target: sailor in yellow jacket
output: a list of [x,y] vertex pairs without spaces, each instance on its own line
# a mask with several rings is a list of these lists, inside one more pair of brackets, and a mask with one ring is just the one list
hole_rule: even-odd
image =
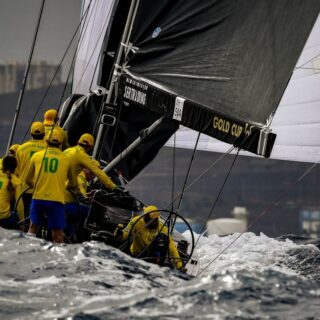
[[29,211],[31,203],[33,190],[27,185],[25,181],[27,172],[29,167],[30,160],[33,154],[39,151],[44,150],[47,146],[47,142],[42,139],[44,139],[45,131],[44,125],[40,122],[34,122],[31,126],[30,132],[32,139],[26,142],[19,146],[16,153],[16,157],[18,164],[17,168],[15,172],[21,181],[22,183],[22,191],[24,192],[22,196],[25,212],[25,217],[29,217]]
[[[18,148],[21,145],[17,144],[12,144],[14,145],[11,145],[7,152],[7,155],[14,156],[16,155],[16,152]],[[2,166],[2,159],[4,158],[0,158],[0,170]]]
[[122,240],[127,240],[130,233],[130,238],[132,238],[132,243],[130,247],[130,253],[134,256],[145,258],[151,258],[152,261],[158,263],[163,259],[168,250],[168,240],[169,242],[169,254],[177,269],[183,269],[183,264],[175,244],[171,236],[168,236],[168,229],[160,220],[160,213],[157,207],[152,205],[146,207],[144,210],[145,215],[143,217],[139,216],[134,217],[122,231]]
[[113,190],[117,188],[116,184],[112,182],[112,181],[95,163],[93,159],[91,159],[88,153],[93,148],[94,144],[94,139],[91,134],[85,133],[80,137],[78,141],[78,145],[69,148],[64,151],[64,154],[70,159],[71,163],[71,168],[74,179],[77,179],[78,174],[85,168],[89,170],[109,189]]
[[44,119],[43,123],[45,128],[45,135],[46,137],[50,134],[53,129],[54,128],[60,131],[61,135],[62,135],[63,139],[61,146],[61,149],[64,150],[68,147],[68,136],[67,131],[66,131],[58,125],[57,126],[58,119],[57,110],[53,109],[48,109],[44,114]]
[[0,226],[11,229],[14,228],[18,228],[18,222],[24,220],[23,211],[23,207],[21,200],[17,207],[18,216],[14,211],[11,203],[17,201],[21,194],[21,183],[19,179],[14,174],[17,164],[16,158],[12,156],[7,156],[3,158],[2,165],[3,165],[0,171]]
[[48,227],[52,232],[53,242],[64,242],[64,229],[66,225],[64,208],[66,183],[68,179],[70,187],[77,187],[77,179],[74,180],[71,174],[70,161],[63,153],[60,148],[63,138],[59,130],[54,129],[48,139],[48,148],[36,153],[31,157],[30,164],[26,177],[26,183],[34,188],[30,212],[30,223],[28,234],[36,235],[38,229],[42,222],[42,216],[45,212],[47,216]]

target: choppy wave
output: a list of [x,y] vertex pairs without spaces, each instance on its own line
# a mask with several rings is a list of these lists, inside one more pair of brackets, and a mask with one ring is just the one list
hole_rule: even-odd
[[312,244],[296,244],[291,240],[269,238],[262,234],[258,236],[251,233],[242,234],[227,250],[223,251],[238,235],[224,237],[212,236],[200,239],[195,253],[199,257],[201,274],[192,278],[176,271],[143,262],[132,258],[113,248],[97,242],[89,242],[77,245],[54,245],[44,240],[29,238],[22,233],[0,229],[0,291],[0,319],[190,319],[320,319],[320,255],[319,248]]

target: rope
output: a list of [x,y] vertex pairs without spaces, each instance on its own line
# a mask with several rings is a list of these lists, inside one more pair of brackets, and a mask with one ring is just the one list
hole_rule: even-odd
[[236,156],[235,156],[227,174],[222,185],[216,198],[207,217],[206,221],[203,226],[201,231],[195,244],[195,248],[196,247],[200,239],[203,234],[206,227],[206,225],[211,216],[216,205],[218,201],[226,183],[234,166],[236,160],[239,154],[240,149],[238,149]]
[[245,231],[241,233],[224,248],[217,256],[213,259],[199,272],[197,276],[201,275],[209,266],[213,263],[229,248],[246,232],[261,218],[266,214],[268,213],[271,208],[277,205],[279,201],[283,199],[302,179],[306,176],[319,164],[320,160],[319,161],[315,163],[310,167],[294,182],[285,189],[284,190],[280,196],[273,201],[267,206],[265,208],[248,226]]
[[[205,176],[216,164],[222,160],[236,148],[232,146],[230,149],[229,149],[224,153],[216,160],[204,171],[195,179],[185,188],[185,192],[188,190],[195,184]],[[173,204],[181,195],[182,194],[178,194],[174,199],[174,200],[166,205],[165,208],[167,208]]]
[[33,40],[26,69],[25,72],[19,97],[16,109],[15,115],[12,126],[8,142],[7,150],[9,149],[13,139],[17,123],[18,118],[19,116],[23,98],[24,96],[26,84],[30,69],[32,59],[36,42],[40,25],[41,20],[45,3],[45,0],[43,0],[42,3],[40,11]]
[[25,134],[22,140],[21,139],[21,144],[26,138],[26,137],[29,133],[31,126],[35,119],[48,93],[57,74],[61,67],[62,63],[64,60],[75,38],[84,18],[87,17],[88,10],[91,4],[92,0],[91,0],[84,14],[80,20],[80,21],[69,43],[65,52],[62,57],[56,70],[42,98],[30,123],[30,125],[27,129]]
[[192,154],[189,164],[189,165],[185,179],[182,190],[180,194],[180,197],[177,209],[177,212],[179,212],[182,201],[184,195],[187,182],[190,172],[192,164],[194,159],[195,153],[197,149],[198,144],[201,133],[202,132],[199,132],[197,138]]
[[173,156],[172,173],[172,187],[171,200],[172,202],[171,211],[174,211],[174,198],[175,182],[175,164],[176,148],[176,133],[174,133],[174,139]]
[[[63,98],[65,94],[65,92],[69,82],[69,77],[71,76],[72,70],[73,69],[75,65],[75,61],[77,56],[79,47],[83,40],[83,38],[82,36],[86,31],[88,27],[87,18],[90,20],[93,12],[93,10],[91,10],[89,18],[88,17],[88,12],[90,11],[85,12],[86,16],[83,22],[82,27],[80,31],[79,37],[78,39],[77,48],[74,53],[73,57],[69,70],[65,84],[64,88],[62,92],[59,104],[60,105],[62,104]],[[71,91],[70,94],[72,91],[72,85],[71,87]],[[94,5],[95,6],[97,2],[95,2]],[[90,7],[91,3],[91,1],[89,4]],[[73,80],[72,78],[72,82],[73,84]]]

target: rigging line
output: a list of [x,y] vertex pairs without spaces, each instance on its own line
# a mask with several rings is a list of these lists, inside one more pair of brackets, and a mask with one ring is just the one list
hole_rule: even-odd
[[17,122],[21,108],[22,102],[24,95],[26,84],[30,69],[32,59],[35,47],[38,34],[40,28],[40,24],[42,16],[45,3],[46,0],[42,0],[42,2],[34,35],[33,40],[30,51],[27,65],[25,70],[24,77],[23,79],[17,104],[15,114],[8,141],[7,150],[9,149],[12,142],[16,127],[17,123]]
[[72,70],[74,66],[77,53],[77,51],[75,51],[73,57],[72,62],[71,62],[67,77],[67,79],[66,79],[64,87],[62,91],[59,103],[59,110],[62,105],[62,102],[68,85],[69,81],[69,77],[71,76]]
[[[320,71],[320,68],[314,67],[301,67],[298,69],[303,70],[309,70]],[[305,78],[308,76],[304,77]]]
[[[72,72],[72,70],[74,71],[75,62],[78,52],[79,45],[80,45],[83,40],[82,34],[83,35],[84,31],[85,33],[88,27],[88,23],[86,23],[88,17],[88,13],[85,19],[81,25],[80,33],[78,39],[76,49],[74,53],[70,67],[65,84],[60,100],[59,105],[62,104],[62,101],[65,94],[69,79],[70,76]],[[73,78],[72,79],[70,85],[70,93],[68,94],[72,94]],[[89,19],[91,18],[92,12],[91,10]],[[82,14],[83,12],[83,7],[81,12]],[[64,111],[64,109],[62,109],[62,114]]]
[[236,161],[238,157],[240,150],[239,148],[235,156],[227,174],[222,185],[216,198],[214,202],[208,215],[205,223],[204,223],[194,247],[196,247],[198,243],[206,228],[206,225],[211,216],[218,201],[219,200],[225,185],[230,175]]
[[191,167],[194,159],[195,153],[196,152],[199,141],[200,135],[201,137],[201,133],[199,130],[197,138],[192,154],[189,165],[185,179],[182,190],[180,194],[180,197],[179,202],[177,208],[177,212],[179,213],[180,208],[185,191],[186,186],[188,178],[189,178]]
[[[37,175],[36,180],[34,184],[33,189],[35,190],[40,177],[44,161],[49,147],[49,145],[48,143],[45,149],[44,155],[42,159],[39,171]],[[64,55],[57,70],[60,68],[62,62],[72,43],[83,18],[83,16],[73,36],[71,41],[68,46],[67,50]],[[53,133],[54,127],[53,127],[48,136],[47,140],[50,141],[51,137]],[[61,107],[61,102],[56,110],[58,115]],[[54,75],[51,82],[49,86],[49,88],[51,84],[55,76],[56,75]],[[55,120],[55,127],[57,124],[57,117]],[[88,8],[90,7],[92,0],[91,0],[88,6]],[[86,11],[85,14],[87,17],[87,12],[89,11]],[[41,107],[43,100],[40,105]],[[67,84],[67,80],[66,83],[65,88]],[[32,121],[33,122],[34,118]]]
[[87,16],[88,10],[91,4],[92,0],[91,0],[86,11],[80,20],[80,21],[69,43],[65,52],[62,57],[58,66],[43,96],[40,103],[39,104],[27,130],[21,142],[23,142],[30,131],[31,125],[34,121],[48,93],[57,74],[61,67],[62,63],[64,60],[78,31],[84,18]]
[[201,270],[197,276],[201,274],[213,263],[229,248],[246,232],[261,218],[266,214],[268,213],[270,209],[278,204],[280,200],[282,200],[297,184],[315,168],[320,162],[320,160],[317,162],[312,164],[307,170],[282,192],[280,196],[273,201],[263,209],[259,215],[247,226],[246,230],[241,233],[234,239],[213,259]]
[[[87,31],[89,23],[89,19],[90,20],[92,15],[93,9],[92,9],[90,13],[90,15],[88,15],[89,11],[85,12],[86,16],[82,24],[81,25],[80,32],[77,43],[77,46],[72,59],[67,77],[64,88],[62,92],[61,98],[59,103],[59,107],[62,104],[63,98],[65,94],[66,89],[68,85],[69,78],[71,75],[72,71],[74,68],[76,59],[78,52],[79,47],[80,45],[83,41],[83,34]],[[88,6],[90,6],[92,1],[93,0],[91,0]],[[95,2],[94,7],[95,5],[98,2]],[[72,91],[72,85],[71,87],[71,93]],[[82,11],[83,13],[83,8]]]
[[295,69],[298,69],[304,66],[310,62],[311,62],[317,58],[320,57],[320,53],[310,59],[308,60],[304,63],[296,67]]
[[70,76],[72,71],[74,61],[76,60],[74,58],[73,60],[70,67],[67,77],[64,87],[62,91],[59,103],[59,109],[60,111],[60,107],[62,104],[65,94],[67,88],[69,83],[68,82]]
[[[219,162],[222,160],[234,150],[236,148],[233,146],[230,148],[217,159],[204,171],[195,179],[185,188],[185,192],[186,191],[189,189],[203,177]],[[181,195],[179,194],[174,198],[173,202],[175,202]],[[173,204],[171,203],[169,203],[164,207],[167,208]]]
[[171,211],[174,211],[174,199],[175,181],[175,169],[176,159],[175,161],[176,153],[176,133],[174,133],[174,138],[173,155],[172,173],[172,188],[171,199],[172,203],[171,207]]

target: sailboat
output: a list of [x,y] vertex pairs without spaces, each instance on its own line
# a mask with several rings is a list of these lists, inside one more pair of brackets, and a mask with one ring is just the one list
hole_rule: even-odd
[[[272,127],[273,120],[282,110],[279,106],[303,48],[319,14],[320,0],[241,0],[217,0],[213,1],[197,0],[161,1],[135,0],[102,1],[86,0],[83,5],[82,22],[75,63],[72,94],[65,102],[60,111],[61,125],[68,131],[71,145],[76,142],[81,133],[93,132],[97,140],[93,156],[108,163],[105,168],[106,173],[116,169],[127,182],[133,179],[154,158],[161,147],[175,134],[183,139],[192,132],[196,135],[194,151],[208,136],[227,144],[230,150],[237,149],[267,158],[273,155],[273,148],[281,148],[276,142],[282,140],[282,131]],[[85,227],[89,229],[93,237],[112,244],[112,234],[117,225],[129,221],[133,211],[140,212],[144,203],[127,194],[110,196],[102,191],[94,201]],[[183,218],[178,206],[174,212],[169,209],[164,219],[170,223],[170,229],[174,233],[175,217]],[[190,261],[194,245],[187,244],[180,238],[180,246]],[[219,143],[218,150],[225,152]],[[290,157],[286,149],[283,153]]]
[[[173,145],[173,139],[167,140],[174,134],[176,147],[197,148],[210,151],[227,152],[231,145],[242,153],[288,160],[318,162],[320,152],[315,148],[310,147],[309,127],[303,127],[303,123],[310,123],[310,117],[318,116],[317,104],[311,104],[310,112],[300,111],[298,103],[292,108],[290,100],[301,84],[307,82],[299,81],[308,70],[308,63],[314,64],[312,48],[320,25],[316,21],[319,13],[320,1],[312,1],[243,1],[178,1],[173,4],[166,1],[152,3],[145,1],[85,2],[85,8],[99,12],[98,17],[86,20],[87,29],[100,31],[81,35],[75,69],[73,88],[74,95],[64,104],[62,115],[65,127],[76,139],[81,132],[82,122],[100,124],[89,128],[96,134],[98,141],[94,156],[111,162],[104,168],[108,171],[116,167],[129,182],[134,177],[149,163],[164,144]],[[301,145],[292,146],[292,140],[298,143],[303,137],[306,146],[301,153]],[[312,32],[303,55],[300,56],[312,28]],[[299,124],[299,132],[304,132],[303,136],[296,131]],[[296,65],[306,66],[295,69]],[[300,112],[291,113],[294,109]]]

